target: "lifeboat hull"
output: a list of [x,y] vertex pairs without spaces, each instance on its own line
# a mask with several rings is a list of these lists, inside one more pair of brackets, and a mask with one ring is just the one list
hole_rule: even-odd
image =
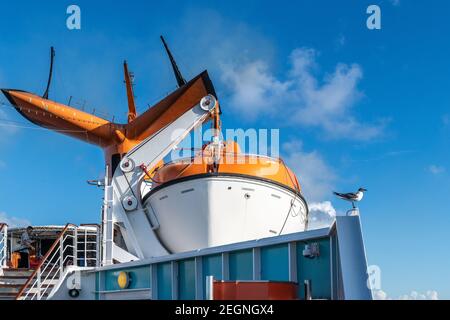
[[170,252],[175,253],[245,241],[304,231],[306,227],[308,210],[306,203],[302,196],[297,192],[272,181],[242,175],[210,174],[202,174],[168,182],[157,187],[144,196],[143,201],[156,232],[161,242]]

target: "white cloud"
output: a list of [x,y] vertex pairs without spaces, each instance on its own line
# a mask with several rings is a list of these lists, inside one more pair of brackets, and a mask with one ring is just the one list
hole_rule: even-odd
[[254,119],[258,116],[266,114],[277,115],[284,119],[289,119],[288,124],[319,128],[330,138],[347,138],[357,140],[369,140],[380,135],[384,127],[383,123],[376,125],[360,123],[350,112],[355,103],[363,96],[357,86],[363,75],[360,66],[356,64],[349,65],[341,63],[337,64],[333,72],[325,75],[321,81],[315,76],[313,71],[317,68],[316,60],[317,52],[310,48],[298,48],[293,50],[289,58],[290,67],[285,80],[278,79],[272,73],[266,61],[260,60],[239,64],[222,64],[222,73],[221,80],[231,95],[231,107],[245,114],[248,119]]
[[417,291],[413,291],[409,294],[405,295],[403,295],[398,299],[401,300],[439,300],[437,292],[433,290],[429,290],[424,293],[418,293]]
[[387,293],[382,290],[374,290],[372,291],[374,300],[439,300],[438,292],[434,290],[429,290],[424,293],[420,293],[416,291],[412,291],[411,293],[402,295],[398,298],[394,298],[390,297]]
[[303,145],[301,141],[295,140],[283,144],[282,148],[285,154],[284,160],[287,164],[295,173],[299,180],[304,196],[308,202],[309,212],[309,229],[315,229],[330,226],[336,216],[336,211],[329,199],[335,182],[337,178],[336,174],[317,151],[312,151],[308,152],[303,150]]
[[327,227],[331,225],[335,219],[336,215],[336,211],[330,201],[325,201],[321,202],[313,202],[309,204],[309,212],[308,229],[315,229]]
[[5,212],[0,212],[0,222],[8,224],[9,227],[22,227],[26,226],[31,225],[31,222],[27,219],[7,215]]
[[445,167],[432,164],[434,165],[430,165],[427,169],[431,174],[436,175],[443,173],[446,171]]
[[251,62],[239,67],[231,64],[222,64],[222,73],[221,80],[231,92],[231,107],[237,111],[241,110],[245,114],[247,119],[254,120],[262,114],[274,114],[279,111],[276,105],[284,103],[284,95],[289,89],[289,83],[283,83],[279,81],[271,75],[265,62],[259,60]]
[[[181,21],[180,32],[177,32],[177,40],[173,41],[174,52],[179,54],[175,57],[179,60],[180,68],[192,76],[204,69],[208,69],[214,80],[214,76],[220,79],[223,67],[242,66],[249,62],[261,59],[267,62],[272,60],[275,52],[275,47],[271,40],[245,23],[231,19],[228,19],[216,11],[209,9],[201,9],[197,8],[188,11],[184,18]],[[206,21],[207,27],[199,29],[199,21]],[[215,89],[221,90],[221,85]],[[168,65],[168,71],[171,67]]]
[[331,195],[334,184],[337,178],[337,176],[333,169],[331,168],[317,151],[312,151],[308,152],[303,150],[303,146],[301,141],[295,140],[283,144],[282,149],[285,154],[283,158],[289,167],[296,173],[305,196],[309,202],[318,202],[326,200]]
[[[317,75],[316,72],[321,70],[316,61],[318,54],[313,48],[298,48],[292,51],[287,59],[288,69],[283,75],[276,70],[280,67],[279,59],[275,60],[276,47],[270,39],[245,23],[224,18],[213,9],[192,10],[181,20],[182,32],[177,35],[178,41],[173,41],[178,47],[173,50],[178,53],[179,63],[182,68],[188,66],[188,74],[194,75],[201,70],[208,68],[212,77],[219,79],[218,93],[226,110],[235,111],[243,120],[254,121],[267,116],[281,125],[295,127],[313,127],[319,129],[325,138],[345,138],[355,140],[367,140],[380,136],[386,123],[373,124],[360,122],[351,110],[363,95],[357,87],[363,76],[360,65],[339,63],[328,73]],[[207,21],[207,28],[202,28],[199,33],[197,21]],[[341,33],[336,41],[338,45],[342,45],[347,41]],[[189,64],[182,61],[188,60]]]
[[389,300],[387,293],[382,290],[372,290],[373,299],[376,300]]

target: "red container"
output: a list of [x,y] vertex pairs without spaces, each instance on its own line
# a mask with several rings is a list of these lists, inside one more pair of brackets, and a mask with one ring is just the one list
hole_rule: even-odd
[[297,293],[298,291],[298,287],[297,283],[291,282],[260,281],[214,281],[213,286],[213,299],[216,300],[294,300],[298,299]]
[[30,269],[36,269],[38,266],[40,262],[40,259],[34,257],[30,257],[29,261]]

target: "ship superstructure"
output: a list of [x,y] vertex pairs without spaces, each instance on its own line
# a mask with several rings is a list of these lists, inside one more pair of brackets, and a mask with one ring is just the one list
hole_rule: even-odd
[[[79,265],[78,227],[68,224],[17,295],[17,299],[68,298],[103,299],[144,297],[162,299],[170,298],[201,299],[221,296],[230,298],[230,287],[221,281],[266,280],[258,284],[270,292],[283,281],[289,282],[284,290],[265,298],[371,298],[366,283],[366,262],[358,215],[343,217],[325,229],[308,231],[308,207],[295,174],[278,158],[242,153],[237,142],[220,140],[220,106],[213,86],[206,70],[186,83],[165,42],[163,41],[172,63],[179,88],[142,114],[137,116],[132,87],[131,75],[125,62],[124,69],[129,111],[126,124],[113,123],[69,106],[48,100],[48,87],[43,97],[19,90],[3,89],[3,93],[20,114],[37,125],[61,132],[101,147],[105,153],[105,180],[99,184],[104,188],[104,197],[100,247],[95,266]],[[194,130],[210,121],[215,134],[191,157],[164,163],[164,158]],[[49,288],[42,279],[42,270],[50,264],[50,257],[57,259],[58,280]],[[71,242],[70,258],[64,257],[67,241]],[[311,288],[311,281],[317,285],[316,294]],[[79,277],[75,284],[70,285],[74,275]],[[68,258],[73,262],[70,266],[64,263]],[[58,248],[59,253],[51,253]]]

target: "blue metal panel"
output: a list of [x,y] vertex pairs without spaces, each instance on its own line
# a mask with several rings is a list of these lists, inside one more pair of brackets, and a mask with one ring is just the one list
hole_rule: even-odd
[[204,256],[202,261],[203,265],[203,285],[206,293],[206,276],[213,276],[215,280],[221,280],[223,279],[222,274],[222,256],[223,255],[220,254],[216,255]]
[[261,276],[262,280],[266,280],[289,281],[289,271],[288,248],[288,244],[282,244],[280,245],[265,247],[261,248]]
[[240,250],[242,251],[233,252],[229,254],[229,266],[230,280],[253,280],[253,257],[252,250]]
[[103,275],[105,280],[105,290],[119,290],[121,289],[118,284],[117,280],[119,273],[123,271],[128,273],[130,280],[129,287],[125,289],[150,288],[150,270],[148,265],[146,266],[120,269],[105,271]]
[[324,239],[312,240],[308,243],[318,242],[319,246],[320,255],[312,259],[304,257],[303,252],[306,242],[297,242],[297,264],[298,272],[299,294],[299,298],[304,299],[304,280],[311,280],[312,294],[313,299],[331,299],[331,281],[330,258],[330,245],[329,238]]
[[[170,299],[174,298],[193,299],[192,289],[195,293],[195,298],[204,298],[206,275],[213,275],[217,280],[228,276],[228,280],[253,280],[253,274],[256,269],[263,280],[284,281],[289,280],[290,273],[293,281],[299,280],[299,297],[303,297],[303,283],[305,279],[311,280],[313,298],[331,298],[331,278],[330,255],[332,246],[335,259],[333,265],[333,271],[339,275],[339,254],[341,244],[330,246],[329,238],[331,229],[322,229],[298,233],[205,249],[120,264],[106,266],[98,268],[98,283],[97,290],[118,290],[117,277],[120,271],[130,271],[133,280],[129,289],[152,288],[152,297],[156,299]],[[303,257],[304,245],[309,242],[320,242],[320,256],[312,260]],[[254,264],[253,258],[258,258],[259,266]],[[340,233],[347,232],[337,229],[341,241]],[[289,251],[293,259],[289,261]],[[128,295],[133,299],[133,292]],[[176,282],[172,286],[172,279]]]
[[162,263],[157,265],[157,275],[158,299],[163,300],[171,300],[172,298],[172,290],[171,275],[172,267],[170,262],[166,263]]
[[337,245],[337,239],[335,235],[331,237],[331,248],[332,252],[331,256],[332,262],[331,261],[332,269],[332,284],[333,282],[332,289],[332,298],[334,299],[338,299],[338,285],[339,279],[338,275],[339,269],[338,265],[339,261],[338,257],[339,255]]
[[96,272],[95,275],[95,300],[99,300],[99,295],[98,291],[100,290],[100,279],[102,272]]
[[253,248],[262,247],[297,241],[306,241],[310,239],[314,239],[328,237],[331,229],[328,226],[327,228],[317,229],[283,235],[256,240],[252,240],[220,246],[207,248],[181,253],[172,254],[168,255],[123,263],[104,266],[97,268],[98,271],[120,269],[127,267],[133,267],[157,263],[173,261],[178,261],[184,259],[223,253],[240,250],[245,250]]
[[191,300],[195,299],[195,259],[189,259],[178,262],[179,278],[178,284],[179,294],[179,299],[184,300]]

